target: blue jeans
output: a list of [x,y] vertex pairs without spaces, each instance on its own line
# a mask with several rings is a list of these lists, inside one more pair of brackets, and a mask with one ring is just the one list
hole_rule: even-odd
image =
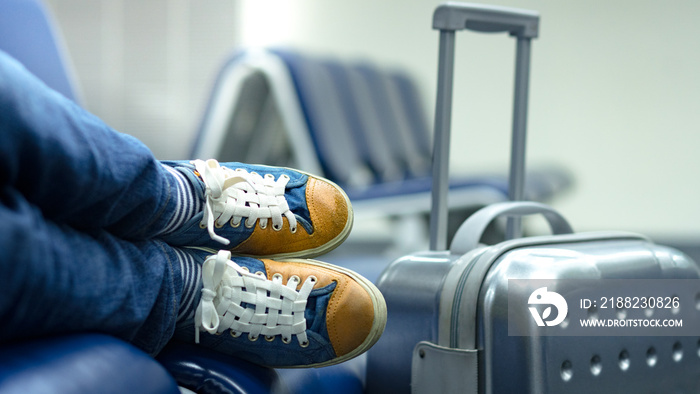
[[179,265],[172,247],[151,238],[165,225],[175,208],[175,190],[168,174],[145,146],[134,138],[117,132],[74,103],[48,88],[8,55],[0,50],[0,323],[0,342],[45,335],[85,331],[104,332],[131,342],[152,354],[160,350],[174,332],[182,285]]

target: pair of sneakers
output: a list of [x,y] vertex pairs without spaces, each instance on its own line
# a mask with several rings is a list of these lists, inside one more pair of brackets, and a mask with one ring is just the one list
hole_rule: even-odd
[[202,289],[191,330],[196,343],[262,365],[274,367],[318,367],[340,363],[365,352],[379,339],[386,323],[386,305],[380,292],[370,281],[353,271],[312,259],[335,248],[348,237],[353,221],[353,211],[347,195],[335,184],[325,179],[287,168],[198,160],[190,162],[163,162],[188,177],[202,211],[162,238],[171,245],[195,248],[208,253],[202,266]]

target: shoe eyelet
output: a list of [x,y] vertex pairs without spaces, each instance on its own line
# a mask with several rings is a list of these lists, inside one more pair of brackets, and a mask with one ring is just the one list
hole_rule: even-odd
[[279,273],[275,273],[272,277],[272,279],[280,279],[280,280],[284,277]]
[[273,175],[268,173],[267,175],[266,173],[264,177],[267,179],[271,179],[274,180],[274,176]]
[[316,283],[317,282],[317,278],[315,276],[311,275],[306,279],[308,280],[312,283]]
[[240,226],[241,222],[235,223],[233,219],[231,219],[230,224],[231,227],[236,228]]
[[255,272],[255,274],[256,276],[265,277],[265,275],[262,271],[259,271]]
[[199,225],[200,229],[204,229],[208,226],[204,223],[201,223],[200,221]]
[[292,281],[293,281],[298,284],[300,281],[300,277],[296,275],[292,275],[294,276],[291,276],[289,280]]
[[279,177],[287,180],[291,179],[290,178],[288,175],[284,174],[283,174]]
[[307,340],[305,341],[300,343],[300,347],[305,348],[309,346],[310,342]]
[[224,224],[220,224],[217,220],[216,222],[215,220],[214,225],[217,229],[219,229],[223,228]]
[[291,338],[288,338],[282,337],[282,342],[285,344],[290,344],[291,342]]
[[232,330],[229,331],[231,337],[236,338],[240,337],[242,333],[236,332]]
[[244,223],[245,227],[249,229],[253,227],[254,227],[255,223],[254,222],[249,224],[248,220],[246,219]]
[[[260,228],[263,229],[263,230],[267,228],[267,224],[266,222],[264,223],[261,221],[259,225]],[[274,226],[273,227],[274,229]]]
[[259,335],[257,336],[251,336],[249,333],[248,338],[248,340],[252,342],[254,342],[258,340],[259,339]]
[[267,336],[267,335],[264,337],[267,342],[273,342],[275,340],[275,336]]
[[223,333],[218,331],[213,334],[218,336],[221,335],[223,335],[221,334]]
[[248,272],[250,272],[250,269],[248,267],[242,266],[240,268],[245,271]]
[[282,230],[282,226],[274,225],[272,226],[274,231],[280,231]]
[[297,228],[299,227],[296,226],[292,228],[290,228],[290,232],[293,234],[295,234],[297,232]]

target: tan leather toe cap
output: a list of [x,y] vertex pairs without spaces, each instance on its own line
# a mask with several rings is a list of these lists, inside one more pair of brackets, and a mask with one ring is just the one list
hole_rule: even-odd
[[341,357],[351,352],[362,345],[370,335],[374,322],[374,305],[368,293],[356,282],[349,280],[339,282],[329,303],[326,319],[328,334],[337,356]]
[[307,183],[306,196],[310,216],[314,230],[312,235],[318,245],[324,244],[332,241],[345,231],[350,231],[347,227],[352,224],[352,212],[349,201],[346,196],[338,187],[333,184],[317,178],[310,177]]

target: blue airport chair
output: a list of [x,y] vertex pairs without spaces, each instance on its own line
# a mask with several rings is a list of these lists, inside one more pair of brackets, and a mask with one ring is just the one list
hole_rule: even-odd
[[33,0],[3,0],[0,4],[0,48],[21,62],[28,69],[52,88],[78,103],[78,99],[72,72],[56,26],[48,11],[41,2]]

